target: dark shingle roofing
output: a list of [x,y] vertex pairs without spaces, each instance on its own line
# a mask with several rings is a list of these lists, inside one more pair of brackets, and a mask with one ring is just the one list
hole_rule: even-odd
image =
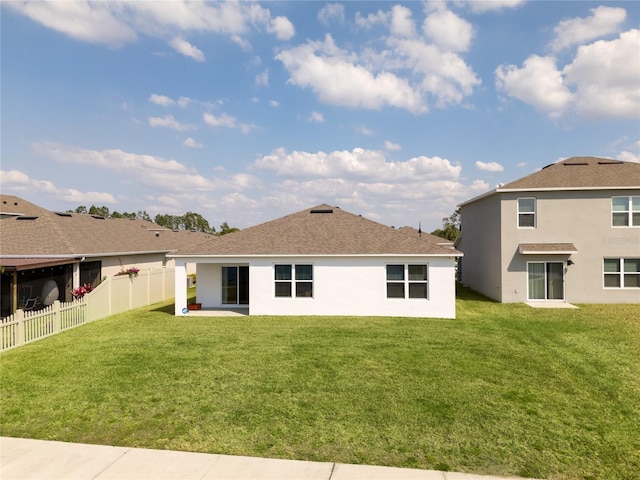
[[454,256],[462,254],[457,251],[400,231],[326,204],[322,204],[275,220],[219,237],[215,242],[207,242],[180,250],[175,255],[199,256],[312,255],[441,255]]
[[0,221],[0,256],[81,256],[163,252],[168,252],[209,239],[213,242],[216,237],[199,232],[182,231],[178,232],[160,228],[153,223],[141,220],[117,219],[106,219],[86,214],[69,214],[52,212],[13,196],[1,195],[0,213],[19,213],[24,215],[3,217]]
[[624,162],[616,160],[593,157],[574,157],[548,166],[532,174],[499,187],[498,191],[514,189],[565,189],[622,188],[626,187],[635,188],[640,188],[640,163],[630,162]]

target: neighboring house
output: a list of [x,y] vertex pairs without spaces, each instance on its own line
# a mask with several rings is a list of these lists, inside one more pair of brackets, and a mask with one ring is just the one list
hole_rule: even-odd
[[143,220],[109,219],[97,216],[50,211],[14,196],[0,194],[0,263],[2,267],[1,284],[1,317],[7,316],[19,308],[36,308],[49,304],[55,300],[72,301],[71,290],[87,282],[96,286],[102,279],[132,267],[142,270],[174,266],[172,260],[168,261],[166,254],[177,249],[215,237],[199,232],[174,232]]
[[461,204],[462,234],[455,246],[464,252],[461,268],[461,283],[491,298],[503,302],[541,301],[588,303],[640,303],[640,164],[593,157],[575,157],[547,166],[528,176],[504,185]]
[[175,259],[176,315],[187,314],[186,281],[185,263],[195,263],[197,271],[197,301],[205,308],[247,308],[251,315],[333,315],[455,318],[455,279],[454,260],[462,254],[449,246],[438,245],[442,239],[413,231],[404,232],[324,204],[206,242],[168,255]]

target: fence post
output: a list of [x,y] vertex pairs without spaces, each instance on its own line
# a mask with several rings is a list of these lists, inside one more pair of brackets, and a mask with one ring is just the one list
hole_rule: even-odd
[[17,323],[16,328],[15,347],[20,346],[25,343],[25,329],[24,312],[21,308],[15,311],[15,319]]
[[53,307],[52,311],[53,317],[53,333],[59,333],[61,330],[62,317],[60,305],[60,300],[55,300],[52,306]]

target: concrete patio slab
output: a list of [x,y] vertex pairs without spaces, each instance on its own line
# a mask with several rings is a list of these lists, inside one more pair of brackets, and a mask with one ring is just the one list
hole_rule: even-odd
[[558,308],[575,309],[580,308],[564,301],[529,301],[524,303],[533,308]]

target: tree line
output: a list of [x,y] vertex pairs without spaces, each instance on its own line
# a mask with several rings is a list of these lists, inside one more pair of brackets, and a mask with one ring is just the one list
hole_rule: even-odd
[[182,215],[158,214],[154,219],[144,210],[133,212],[121,212],[115,211],[111,212],[108,207],[104,206],[99,207],[94,205],[88,208],[82,205],[73,210],[67,210],[68,213],[86,214],[100,216],[106,218],[115,218],[140,219],[154,223],[159,226],[173,230],[181,230],[198,231],[216,235],[224,235],[238,230],[238,228],[230,227],[226,221],[220,225],[218,230],[213,226],[200,214],[193,212],[187,212]]

